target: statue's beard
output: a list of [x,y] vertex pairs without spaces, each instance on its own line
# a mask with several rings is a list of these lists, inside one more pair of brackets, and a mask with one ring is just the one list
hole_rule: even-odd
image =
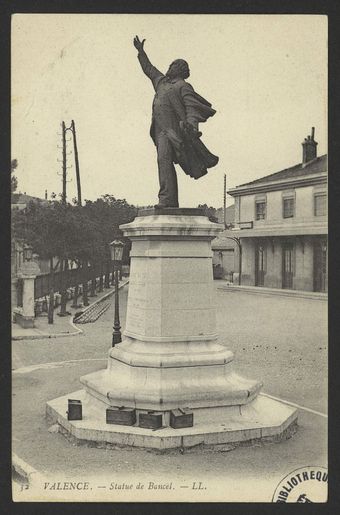
[[167,78],[172,79],[176,77],[177,75],[178,77],[178,73],[177,69],[176,71],[170,68],[169,68],[167,72],[166,73],[166,77],[169,77]]

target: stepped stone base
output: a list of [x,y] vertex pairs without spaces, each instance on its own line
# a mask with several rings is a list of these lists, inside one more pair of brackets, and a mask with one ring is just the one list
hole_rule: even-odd
[[[260,395],[262,382],[241,377],[233,370],[233,353],[219,343],[216,328],[215,290],[213,282],[211,241],[223,229],[222,225],[212,223],[201,210],[169,208],[142,210],[133,222],[120,227],[132,241],[130,281],[125,329],[122,342],[109,351],[107,368],[81,377],[84,389],[51,401],[47,405],[47,412],[68,434],[79,440],[95,442],[95,445],[123,445],[161,449],[181,448],[203,445],[233,444],[272,438],[279,439],[285,437],[296,424],[297,411],[281,403]],[[135,426],[106,425],[106,411],[108,407],[123,407],[136,409],[137,420]],[[193,412],[193,427],[179,429],[169,428],[170,410],[186,407]],[[163,429],[152,430],[139,427],[139,415],[153,410],[162,413]],[[83,421],[67,421],[66,414],[68,398],[79,399],[83,402]]]
[[233,353],[216,342],[190,342],[176,345],[176,352],[172,351],[175,345],[166,343],[151,343],[145,344],[127,338],[109,351],[108,367],[81,377],[80,381],[90,395],[102,402],[103,407],[131,407],[140,409],[165,411],[179,408],[198,408],[240,405],[248,403],[256,397],[262,386],[260,382],[242,377],[233,371]]
[[[264,441],[269,440],[279,441],[290,436],[294,432],[297,422],[297,410],[260,394],[255,400],[246,405],[226,407],[193,409],[194,419],[194,426],[189,428],[174,429],[168,426],[157,430],[146,429],[135,426],[127,426],[106,424],[105,411],[100,402],[96,403],[94,399],[83,390],[80,390],[47,402],[46,413],[51,422],[57,423],[62,427],[62,431],[75,438],[80,443],[96,444],[102,447],[106,445],[128,446],[158,449],[177,449],[188,448],[200,445],[238,444],[243,442]],[[68,421],[66,416],[68,398],[80,399],[83,404],[83,420],[77,421]],[[164,419],[166,422],[168,415],[165,411]]]

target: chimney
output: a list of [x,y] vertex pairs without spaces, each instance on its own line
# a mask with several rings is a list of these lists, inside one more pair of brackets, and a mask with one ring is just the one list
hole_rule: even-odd
[[312,126],[311,134],[306,138],[305,138],[303,144],[302,142],[303,152],[303,159],[302,161],[303,165],[316,158],[317,156],[317,144],[318,144],[314,139],[315,128],[313,127]]

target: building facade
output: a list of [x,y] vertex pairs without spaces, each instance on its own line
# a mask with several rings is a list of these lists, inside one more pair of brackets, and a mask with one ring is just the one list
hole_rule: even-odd
[[302,163],[236,187],[227,192],[235,198],[235,229],[231,232],[240,239],[242,254],[241,284],[277,288],[324,292],[328,289],[327,270],[327,155],[317,157],[317,143],[314,139],[314,127],[311,136],[306,137],[302,144],[303,150]]

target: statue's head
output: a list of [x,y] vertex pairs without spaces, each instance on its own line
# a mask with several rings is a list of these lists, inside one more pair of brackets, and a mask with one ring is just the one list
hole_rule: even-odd
[[189,77],[190,75],[189,65],[188,64],[185,60],[181,59],[177,59],[171,63],[167,72],[166,71],[166,76],[170,78],[170,79],[179,78],[185,79]]

